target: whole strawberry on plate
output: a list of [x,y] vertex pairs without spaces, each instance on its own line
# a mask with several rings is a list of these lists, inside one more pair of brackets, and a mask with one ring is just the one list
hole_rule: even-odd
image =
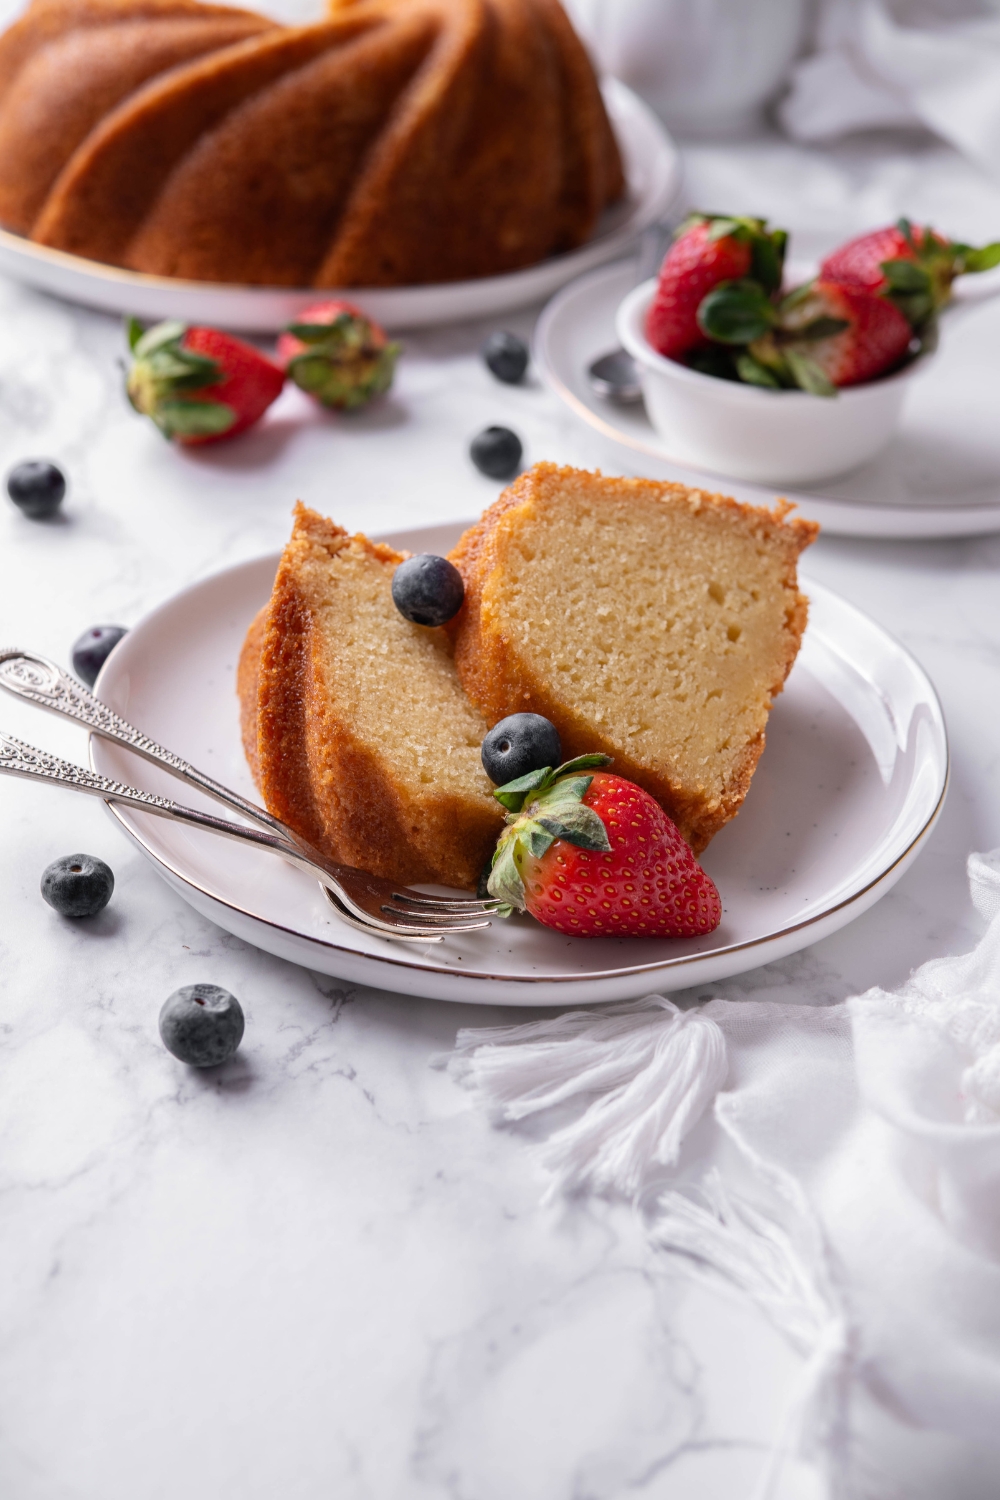
[[904,217],[897,224],[869,232],[842,245],[821,263],[820,278],[887,297],[902,311],[914,328],[919,328],[950,300],[953,281],[960,275],[983,272],[1000,264],[1000,242],[977,248],[949,240],[929,227],[914,225]]
[[136,319],[128,322],[128,337],[133,359],[125,384],[132,407],[153,420],[166,437],[185,445],[204,444],[234,437],[256,423],[281,392],[286,377],[278,366],[250,345],[222,331],[205,327],[189,327],[178,321],[161,322],[144,331]]
[[780,287],[787,234],[781,230],[768,230],[764,219],[696,213],[689,216],[679,228],[660,269],[656,291],[647,314],[646,335],[653,347],[665,357],[677,359],[706,342],[706,335],[698,320],[698,310],[705,296],[721,283],[749,278],[767,294]]
[[498,788],[493,794],[508,810],[507,827],[499,839],[488,884],[489,893],[505,904],[498,915],[525,909],[545,925],[572,936],[696,937],[712,932],[721,921],[721,902],[716,887],[695,859],[686,841],[656,801],[639,786],[601,768],[610,764],[610,757],[593,753],[560,765],[533,771]]
[[304,310],[278,339],[278,358],[289,378],[302,389],[328,407],[347,410],[359,408],[390,387],[401,346],[390,341],[382,328],[364,315],[350,302],[334,300],[314,305]]

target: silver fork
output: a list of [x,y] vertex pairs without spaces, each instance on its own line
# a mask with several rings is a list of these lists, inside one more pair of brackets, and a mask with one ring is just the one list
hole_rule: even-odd
[[273,815],[202,772],[125,721],[55,663],[37,654],[15,649],[0,649],[0,686],[20,699],[69,719],[137,753],[260,825],[253,830],[150,794],[46,754],[8,736],[0,735],[0,772],[61,785],[187,823],[270,850],[318,877],[333,908],[350,925],[406,941],[441,941],[446,933],[476,930],[489,925],[488,916],[496,904],[493,900],[429,895],[331,860]]

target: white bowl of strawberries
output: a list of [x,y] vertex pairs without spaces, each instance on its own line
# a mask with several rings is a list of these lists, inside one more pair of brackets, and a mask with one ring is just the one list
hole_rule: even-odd
[[872,459],[892,439],[911,379],[925,367],[937,338],[937,311],[947,302],[954,276],[1000,264],[1000,243],[976,250],[905,223],[855,239],[826,258],[815,277],[789,289],[783,273],[786,236],[761,220],[698,214],[682,224],[657,277],[637,287],[620,305],[617,322],[620,341],[636,362],[649,418],[678,460],[746,480],[767,483],[809,483],[849,471]]

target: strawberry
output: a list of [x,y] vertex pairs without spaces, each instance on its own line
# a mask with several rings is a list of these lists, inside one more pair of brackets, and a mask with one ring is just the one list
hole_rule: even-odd
[[821,279],[885,295],[905,314],[913,327],[919,329],[950,299],[952,283],[957,275],[984,271],[1000,264],[1000,243],[994,243],[978,249],[950,241],[929,228],[912,225],[903,218],[897,224],[868,233],[844,244],[824,260],[820,269]]
[[705,343],[705,334],[698,321],[698,311],[703,299],[718,283],[752,277],[769,293],[779,287],[786,238],[784,231],[768,231],[764,220],[715,215],[693,214],[681,225],[661,267],[656,291],[647,314],[646,336],[660,354],[675,360]]
[[888,298],[828,280],[818,280],[788,295],[778,309],[778,338],[750,344],[748,353],[766,365],[772,349],[791,378],[790,382],[814,394],[831,395],[836,389],[871,380],[890,371],[905,358],[915,334],[904,314]]
[[340,409],[356,409],[387,390],[392,382],[396,360],[402,346],[390,342],[381,326],[367,318],[349,302],[338,300],[314,305],[304,311],[278,339],[278,358],[289,377],[302,389],[327,406]]
[[916,336],[904,313],[889,299],[854,286],[844,286],[829,280],[817,280],[794,290],[777,303],[752,282],[723,283],[704,300],[698,314],[702,325],[718,343],[736,346],[731,355],[736,376],[747,383],[776,388],[798,387],[816,395],[833,396],[838,388],[873,379],[902,362]]
[[171,321],[158,324],[144,331],[134,318],[128,324],[129,344],[135,359],[127,375],[127,394],[134,409],[151,417],[166,437],[185,445],[202,444],[236,436],[257,422],[281,391],[285,379],[283,371],[253,347],[221,331]]
[[596,768],[610,764],[610,757],[595,754],[579,757],[554,770],[547,768],[532,772],[495,790],[494,796],[508,809],[508,826],[500,837],[488,883],[489,893],[505,903],[499,915],[526,909],[544,925],[573,936],[694,937],[714,931],[721,919],[721,901],[713,882],[697,863],[687,843],[661,807],[646,791],[621,777]]

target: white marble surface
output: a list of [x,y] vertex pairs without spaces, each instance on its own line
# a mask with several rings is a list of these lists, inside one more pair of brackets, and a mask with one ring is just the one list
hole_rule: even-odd
[[[798,1365],[756,1312],[691,1283],[675,1265],[651,1254],[630,1209],[594,1202],[543,1210],[523,1136],[492,1130],[429,1059],[452,1042],[456,1026],[498,1021],[503,1014],[348,990],[244,946],[190,911],[125,842],[96,803],[3,780],[0,876],[0,1495],[16,1500],[574,1500],[719,1500],[751,1494]],[[228,447],[182,454],[131,413],[121,394],[121,331],[115,322],[0,283],[0,466],[44,454],[65,465],[72,488],[61,522],[33,524],[0,502],[0,634],[65,660],[75,635],[93,622],[131,623],[186,582],[283,543],[295,497],[368,530],[475,515],[498,490],[469,465],[466,442],[485,423],[504,421],[523,434],[527,456],[614,467],[602,442],[535,385],[500,387],[475,358],[482,327],[409,337],[393,399],[352,421],[322,416],[290,390],[260,429]],[[968,946],[977,931],[962,872],[967,851],[1000,845],[1000,537],[945,543],[818,542],[806,570],[864,608],[913,648],[940,689],[953,739],[953,785],[943,817],[920,861],[878,906],[835,938],[717,989],[823,1005],[874,983],[893,985],[925,957]],[[819,156],[764,140],[688,153],[692,200],[771,213],[817,245],[904,209],[974,238],[1000,226],[1000,196],[939,146],[901,138]],[[903,1429],[871,1402],[857,1428],[899,1495],[989,1500],[996,1471],[946,1438]],[[183,1069],[159,1045],[155,1017],[169,991],[197,979],[230,987],[247,1010],[247,1036],[237,1060],[207,1077]],[[65,923],[40,901],[37,879],[51,858],[80,849],[108,859],[119,883],[111,907],[92,923]],[[76,730],[2,701],[0,725],[76,758],[85,752]],[[823,1484],[807,1464],[789,1467],[780,1500],[819,1500]]]

